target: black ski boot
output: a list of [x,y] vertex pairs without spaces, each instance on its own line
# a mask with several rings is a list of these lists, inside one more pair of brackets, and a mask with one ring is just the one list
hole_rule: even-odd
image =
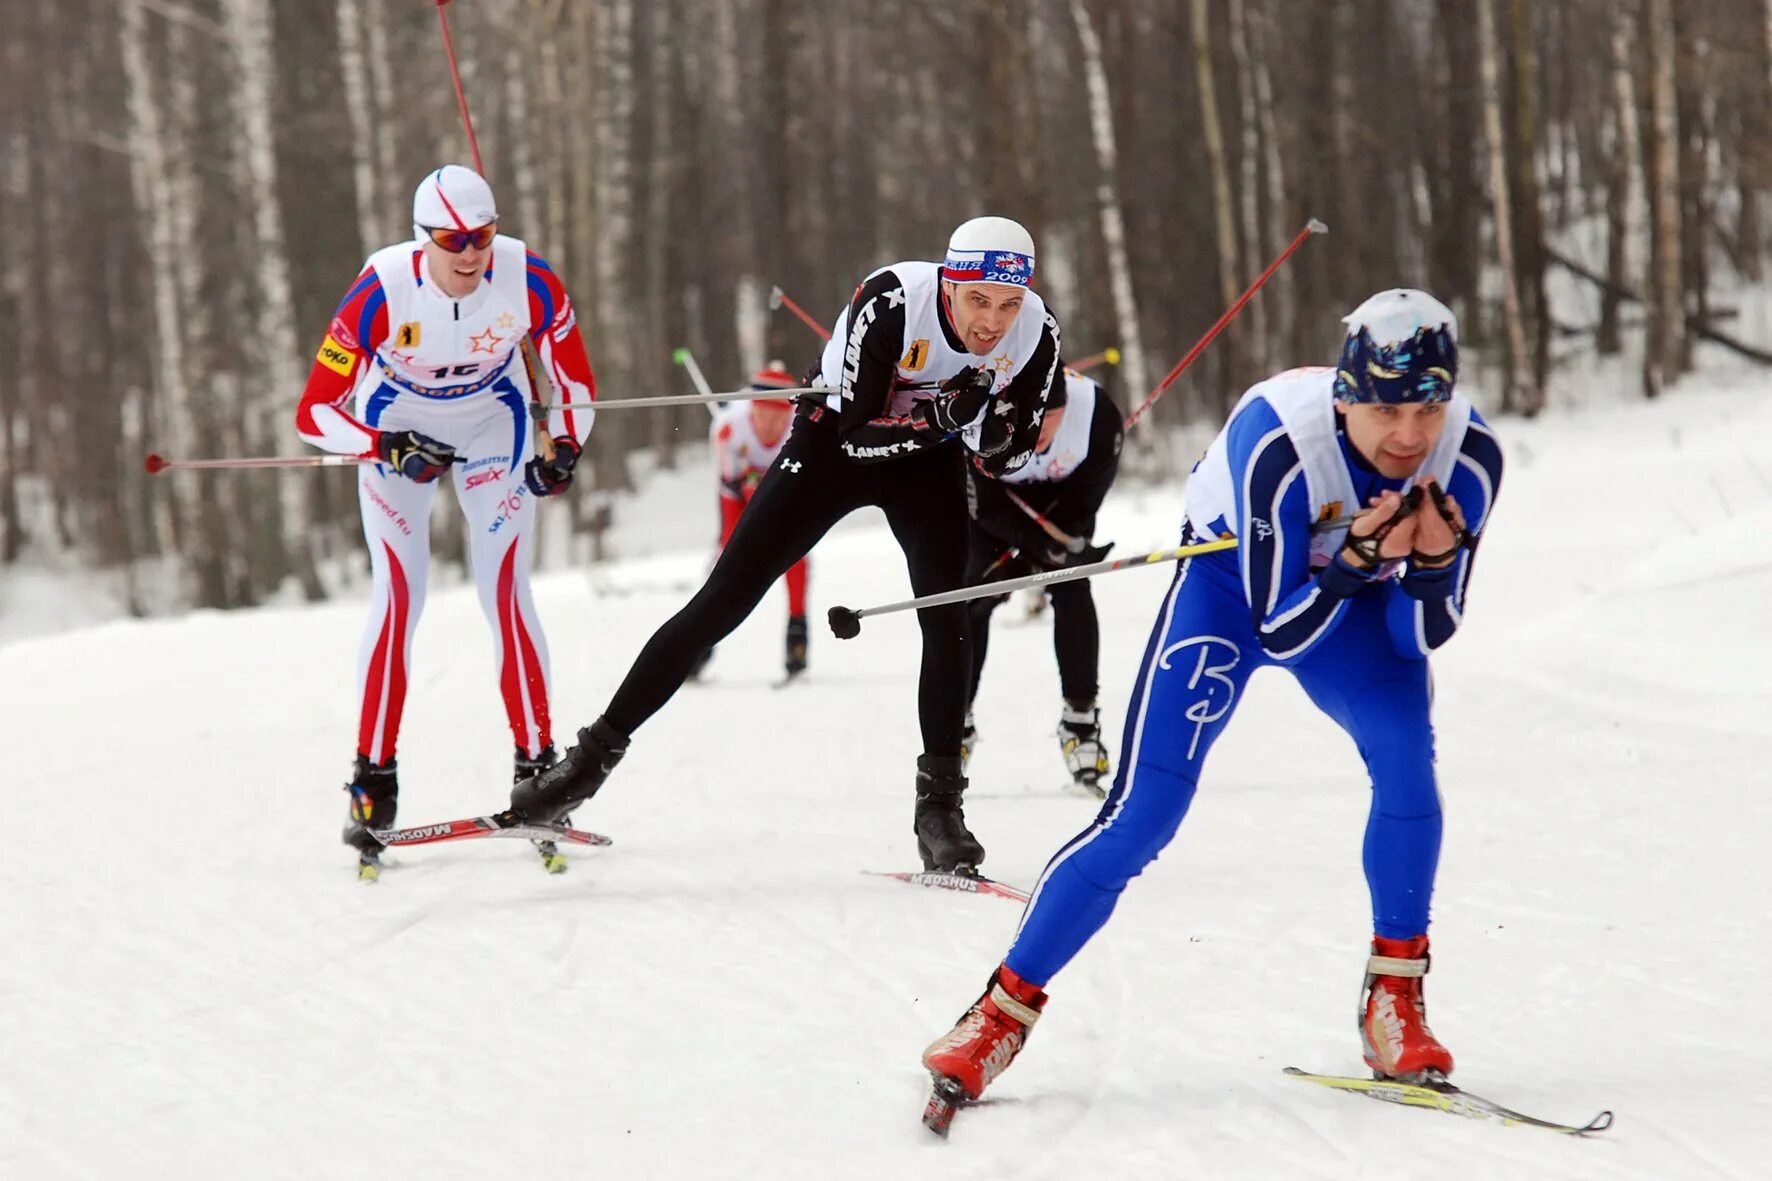
[[384,847],[372,834],[371,829],[389,829],[395,826],[398,804],[397,759],[391,758],[383,765],[374,764],[366,756],[359,754],[354,761],[351,782],[344,786],[350,798],[349,821],[342,834],[342,841],[359,852],[359,878],[371,882],[379,876],[381,853]]
[[[514,758],[513,783],[517,785],[557,764],[559,757],[556,748],[550,743],[534,758],[528,757],[520,747],[516,750]],[[547,872],[557,874],[568,868],[566,859],[553,840],[536,840],[531,842],[540,855]],[[563,814],[557,823],[568,824],[569,817]]]
[[520,781],[513,788],[509,815],[517,824],[558,824],[580,803],[593,796],[625,754],[629,739],[600,718],[592,724],[578,730],[578,741],[559,762],[535,775]]
[[809,633],[805,615],[794,615],[789,618],[786,634],[785,672],[788,680],[806,671]]
[[981,864],[985,854],[983,847],[967,828],[963,814],[961,797],[968,783],[961,773],[961,759],[956,756],[923,756],[918,757],[917,794],[913,828],[925,871],[969,872]]

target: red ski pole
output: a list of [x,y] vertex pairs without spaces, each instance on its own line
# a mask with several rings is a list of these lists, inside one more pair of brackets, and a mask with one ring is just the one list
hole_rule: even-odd
[[1208,330],[1145,400],[1127,418],[1124,425],[1128,429],[1135,425],[1146,410],[1155,402],[1289,257],[1313,234],[1328,233],[1328,227],[1316,218],[1310,218],[1305,227]]
[[437,11],[442,31],[442,35],[461,116],[468,140],[476,171],[484,177],[485,173],[462,82],[450,27],[444,9],[451,0],[436,0]]
[[331,454],[284,457],[260,457],[184,460],[169,460],[156,453],[151,453],[146,458],[144,466],[148,474],[153,475],[170,470],[213,470],[306,467],[352,466],[381,461],[345,455]]
[[831,340],[831,333],[789,297],[778,287],[772,287],[770,305],[772,309],[785,306],[822,339],[827,341]]
[[[451,30],[444,10],[451,0],[435,0],[446,54],[462,120],[476,171],[482,176],[486,175],[461,76]],[[538,427],[536,439],[538,452],[543,460],[551,463],[555,459],[556,450],[553,440],[546,427],[546,418],[551,406],[539,400],[531,408],[532,417]],[[538,366],[530,339],[525,334],[520,341],[520,349],[531,389],[536,389],[538,384],[536,377]]]

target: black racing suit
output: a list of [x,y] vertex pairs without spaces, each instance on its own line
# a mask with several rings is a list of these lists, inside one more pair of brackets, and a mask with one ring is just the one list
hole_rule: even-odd
[[[932,435],[915,415],[889,415],[887,406],[906,346],[904,311],[881,303],[863,338],[860,361],[841,412],[802,400],[783,450],[764,477],[701,590],[650,638],[603,714],[609,725],[629,736],[670,698],[689,676],[699,654],[733,632],[780,577],[838,521],[863,505],[881,507],[905,557],[913,594],[920,597],[963,586],[968,550],[966,476],[969,466],[1006,471],[1026,461],[1037,441],[1040,416],[1057,363],[1056,334],[1047,328],[1034,356],[997,397],[1016,406],[1014,440],[992,463],[970,455],[958,439]],[[958,758],[971,660],[964,603],[919,610],[922,639],[919,714],[925,753]],[[889,269],[862,285],[851,304],[851,317],[873,297],[900,284]],[[941,325],[951,347],[965,351],[944,312]]]
[[[1097,512],[1116,476],[1123,436],[1121,415],[1112,401],[1097,388],[1086,456],[1066,478],[1051,482],[1006,483],[971,473],[968,505],[972,515],[967,583],[971,584],[1014,578],[1064,565],[1068,555],[1012,497],[1016,495],[1067,535],[1088,539],[1094,532]],[[1093,706],[1098,692],[1099,625],[1088,578],[1055,584],[1048,589],[1054,617],[1054,642],[1063,697],[1077,707]],[[976,696],[988,647],[990,615],[1007,598],[1006,594],[970,600],[971,664],[968,703]]]

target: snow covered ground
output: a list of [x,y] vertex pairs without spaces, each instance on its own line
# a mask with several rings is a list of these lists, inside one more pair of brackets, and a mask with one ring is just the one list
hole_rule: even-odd
[[[857,871],[910,867],[915,624],[908,614],[871,619],[854,642],[815,636],[810,683],[774,693],[784,607],[778,590],[718,654],[712,684],[687,689],[641,732],[625,765],[579,821],[617,839],[549,878],[526,846],[494,841],[405,851],[377,886],[359,885],[337,836],[353,733],[352,671],[361,603],[103,624],[0,647],[13,820],[0,840],[0,1176],[484,1177],[1245,1177],[1690,1178],[1766,1176],[1772,1018],[1764,1001],[1772,796],[1772,397],[1751,372],[1663,400],[1501,424],[1510,474],[1478,568],[1466,630],[1436,662],[1440,767],[1449,821],[1436,914],[1432,1014],[1468,1088],[1531,1113],[1578,1121],[1613,1107],[1615,1129],[1587,1142],[1398,1109],[1288,1081],[1280,1067],[1358,1072],[1353,1013],[1369,926],[1358,852],[1368,796],[1354,751],[1282,673],[1258,677],[1176,843],[1130,891],[1110,926],[1059,979],[1031,1047],[943,1145],[917,1123],[928,1085],[917,1054],[974,999],[1019,917],[1011,903],[911,889]],[[994,875],[1025,886],[1094,808],[1061,792],[1049,627],[998,616],[968,811]],[[434,593],[421,630],[402,753],[404,821],[489,811],[505,798],[510,749],[471,592]],[[599,574],[633,593],[595,597],[581,572],[541,580],[562,732],[591,719],[706,556],[688,551],[631,560]],[[815,605],[880,603],[909,593],[880,518],[861,517],[816,551]],[[1104,704],[1114,734],[1165,575],[1141,570],[1101,580]],[[1173,537],[1180,487],[1112,500],[1102,531],[1123,553]]]

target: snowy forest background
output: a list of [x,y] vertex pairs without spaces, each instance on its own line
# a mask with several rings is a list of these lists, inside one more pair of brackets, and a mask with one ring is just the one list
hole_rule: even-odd
[[[1492,406],[1530,415],[1546,404],[1571,356],[1625,352],[1631,396],[1656,396],[1691,367],[1695,339],[1772,361],[1728,294],[1765,276],[1772,232],[1772,0],[456,0],[447,9],[504,227],[551,258],[573,294],[605,400],[686,390],[671,350],[688,345],[720,389],[770,355],[803,369],[819,341],[768,299],[776,285],[827,323],[866,270],[903,257],[936,258],[954,223],[986,210],[1026,221],[1040,247],[1039,287],[1060,314],[1070,357],[1117,345],[1124,361],[1103,379],[1124,408],[1134,404],[1311,216],[1333,231],[1306,244],[1156,410],[1165,425],[1212,420],[1259,374],[1332,357],[1340,314],[1376,287],[1428,287],[1460,313],[1468,373],[1482,372]],[[370,250],[408,236],[410,190],[437,163],[470,161],[430,0],[0,0],[0,187],[7,230],[0,271],[0,576],[34,560],[114,580],[130,611],[255,604],[282,593],[322,598],[361,553],[355,490],[338,472],[145,475],[142,458],[297,453],[290,415],[326,321]],[[547,524],[592,556],[615,491],[705,440],[707,413],[694,407],[600,416],[579,488]],[[437,512],[439,555],[460,557],[458,515]],[[1570,280],[1592,295],[1577,319],[1548,290]]]

